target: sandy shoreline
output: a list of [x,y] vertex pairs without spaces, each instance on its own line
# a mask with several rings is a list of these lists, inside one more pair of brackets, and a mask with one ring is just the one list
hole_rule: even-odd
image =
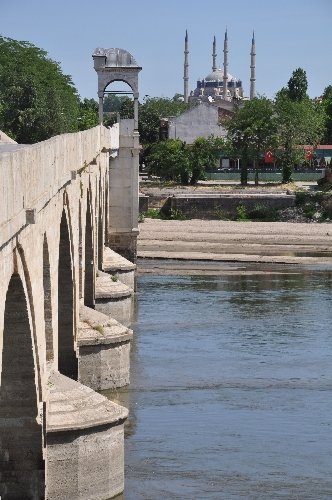
[[140,232],[138,239],[138,258],[221,261],[246,262],[263,262],[297,264],[332,264],[332,223],[315,224],[311,223],[267,222],[248,222],[205,220],[194,219],[182,221],[174,220],[147,219],[139,226]]

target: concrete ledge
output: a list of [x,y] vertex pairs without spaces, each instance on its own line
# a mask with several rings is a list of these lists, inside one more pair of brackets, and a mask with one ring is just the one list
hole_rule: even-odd
[[80,320],[77,339],[79,380],[82,383],[95,390],[102,390],[118,388],[129,384],[130,378],[130,341],[133,336],[132,331],[122,325],[115,320],[102,313],[81,305],[80,312]]
[[105,272],[121,270],[126,271],[132,271],[136,269],[136,264],[134,264],[112,250],[108,247],[104,247],[104,254],[103,267]]
[[78,347],[90,345],[89,346],[113,344],[132,340],[133,332],[129,329],[114,319],[100,312],[85,306],[80,306],[80,320],[76,342]]
[[108,400],[108,399],[89,388],[59,373],[53,371],[50,375],[47,384],[48,390],[47,413],[46,420],[47,424],[46,433],[84,429],[110,424],[122,423],[128,417],[128,410],[121,406]]
[[117,280],[112,280],[110,275],[99,270],[96,278],[95,295],[96,300],[106,298],[111,298],[115,299],[120,298],[129,297],[133,294],[133,290],[121,282]]
[[109,274],[119,279],[122,283],[126,285],[133,290],[135,289],[135,278],[136,264],[134,264],[112,250],[108,247],[104,247],[103,270]]

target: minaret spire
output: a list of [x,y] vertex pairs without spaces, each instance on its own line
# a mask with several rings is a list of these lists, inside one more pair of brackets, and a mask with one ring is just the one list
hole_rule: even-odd
[[256,94],[256,56],[255,41],[254,30],[253,32],[251,50],[250,56],[251,54],[251,64],[250,69],[251,67],[250,87],[250,99],[254,99]]
[[227,78],[228,70],[228,42],[227,27],[225,32],[224,47],[224,51],[223,49],[224,55],[224,62],[223,67],[224,65],[223,85],[223,99],[227,101],[227,86],[228,76]]
[[188,34],[186,29],[185,41],[184,60],[184,78],[183,76],[184,84],[184,102],[188,104],[188,91],[189,71],[189,66],[188,57],[189,53],[188,42]]
[[216,49],[216,38],[214,35],[213,44],[213,50],[212,57],[213,61],[212,66],[212,72],[215,72],[217,69],[216,60],[217,56]]

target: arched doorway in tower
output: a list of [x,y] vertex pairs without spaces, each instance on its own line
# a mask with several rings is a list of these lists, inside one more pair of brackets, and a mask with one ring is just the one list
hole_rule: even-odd
[[69,232],[65,210],[63,210],[60,227],[59,258],[58,281],[58,368],[61,373],[73,379],[77,380],[78,372],[78,364],[74,346],[74,299],[72,259],[71,256]]
[[37,499],[44,498],[44,465],[42,453],[42,426],[37,422],[38,408],[35,367],[32,338],[28,313],[28,308],[25,291],[19,274],[13,274],[10,280],[6,296],[4,319],[4,328],[0,398],[0,417],[2,424],[0,428],[0,478],[0,498],[7,499]]
[[85,269],[84,292],[84,304],[89,307],[94,308],[95,304],[95,275],[94,256],[93,233],[92,215],[91,204],[91,198],[88,190],[87,197],[86,222],[85,229]]

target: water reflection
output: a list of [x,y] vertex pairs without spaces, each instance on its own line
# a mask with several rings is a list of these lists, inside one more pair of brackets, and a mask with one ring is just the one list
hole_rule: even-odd
[[142,275],[139,281],[139,309],[134,331],[135,339],[132,350],[131,386],[116,392],[118,402],[129,406],[130,414],[126,430],[125,451],[126,499],[239,499],[332,499],[331,458],[332,440],[332,381],[331,358],[332,353],[331,318],[331,269],[290,266],[254,265],[242,266],[226,265],[225,272],[215,276],[199,275]]

